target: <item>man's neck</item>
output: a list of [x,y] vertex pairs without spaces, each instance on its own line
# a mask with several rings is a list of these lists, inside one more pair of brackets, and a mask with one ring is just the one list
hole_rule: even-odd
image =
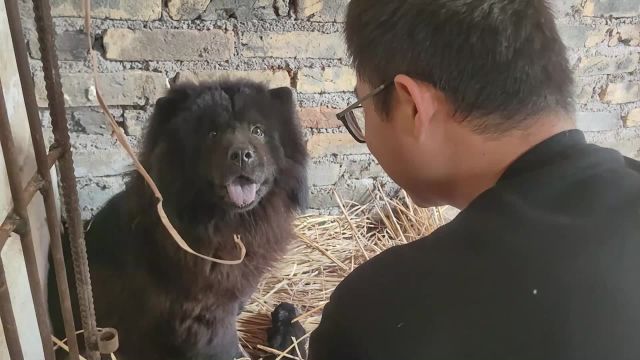
[[559,121],[557,117],[548,116],[531,122],[535,124],[524,130],[515,130],[500,136],[483,136],[475,134],[469,134],[469,138],[464,140],[465,147],[459,148],[457,155],[458,161],[452,165],[452,177],[453,181],[449,184],[448,203],[459,209],[464,209],[480,194],[494,186],[501,176],[512,163],[533,147],[556,134],[575,128],[573,120]]

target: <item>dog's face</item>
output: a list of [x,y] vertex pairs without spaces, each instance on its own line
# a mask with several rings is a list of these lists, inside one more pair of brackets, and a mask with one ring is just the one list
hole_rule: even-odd
[[[268,89],[250,82],[225,82],[224,83],[197,85],[189,84],[179,85],[171,90],[168,96],[158,101],[147,134],[145,150],[157,175],[167,188],[171,188],[170,181],[177,181],[189,189],[177,190],[182,193],[192,192],[197,199],[234,212],[248,211],[256,206],[270,191],[281,191],[292,200],[296,208],[304,208],[306,201],[306,161],[307,155],[296,119],[292,92],[288,88]],[[173,169],[173,176],[157,168],[163,166]],[[172,161],[170,166],[166,159]]]
[[272,188],[277,171],[278,165],[283,161],[282,152],[278,145],[279,139],[276,129],[270,127],[266,118],[267,114],[263,114],[250,108],[245,108],[229,116],[206,120],[210,125],[207,135],[200,164],[203,178],[208,179],[212,191],[218,199],[222,199],[229,207],[239,210],[251,209]]

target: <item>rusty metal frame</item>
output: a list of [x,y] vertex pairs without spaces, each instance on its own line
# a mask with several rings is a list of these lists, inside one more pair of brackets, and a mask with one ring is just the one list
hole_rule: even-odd
[[[0,225],[0,251],[13,232],[19,235],[24,254],[26,267],[40,335],[46,360],[55,359],[48,319],[48,312],[39,278],[27,207],[37,192],[42,193],[50,239],[50,251],[53,261],[64,324],[71,360],[79,359],[79,352],[63,253],[59,219],[50,171],[54,165],[58,165],[64,208],[69,231],[70,244],[86,350],[85,356],[90,360],[99,360],[102,341],[113,342],[113,337],[118,338],[116,333],[101,333],[97,330],[84,236],[79,207],[77,189],[62,89],[54,40],[55,36],[49,0],[33,0],[33,7],[47,95],[52,121],[54,142],[49,152],[46,151],[35,92],[17,0],[4,0],[22,89],[37,167],[36,172],[23,189],[18,160],[13,139],[1,82],[0,87],[0,139],[7,170],[14,207]],[[5,277],[3,264],[0,259],[0,313],[11,360],[23,360],[23,356]]]
[[[51,335],[47,320],[47,308],[44,301],[43,288],[40,282],[34,245],[31,234],[29,217],[27,207],[29,203],[26,196],[27,190],[22,189],[22,181],[20,177],[20,166],[10,125],[1,81],[0,82],[0,141],[8,175],[10,190],[14,205],[11,219],[17,220],[16,229],[18,229],[25,260],[28,279],[35,309],[39,332],[43,344],[51,343]],[[46,360],[54,360],[53,348],[43,346]],[[8,338],[15,340],[17,334]],[[36,186],[29,183],[27,187]]]
[[17,330],[17,326],[13,312],[12,305],[9,293],[2,259],[0,257],[0,316],[2,319],[2,323],[6,341],[8,345],[9,355],[12,360],[19,359],[23,359],[23,354],[20,345]]

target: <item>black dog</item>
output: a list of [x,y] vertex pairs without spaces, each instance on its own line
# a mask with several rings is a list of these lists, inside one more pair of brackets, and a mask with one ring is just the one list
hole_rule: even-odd
[[[295,110],[293,94],[289,88],[268,89],[260,84],[248,81],[223,81],[213,83],[176,85],[157,103],[146,132],[140,160],[155,181],[164,197],[164,208],[175,227],[192,248],[205,255],[228,260],[238,259],[240,253],[233,240],[234,235],[239,235],[247,250],[246,257],[240,265],[222,265],[201,259],[180,249],[161,223],[155,209],[157,201],[137,172],[122,192],[114,196],[92,219],[86,237],[98,326],[117,328],[120,339],[119,359],[188,359],[229,360],[241,356],[236,328],[236,318],[243,304],[249,299],[263,275],[283,255],[294,236],[291,225],[297,212],[305,209],[308,193],[306,167],[308,157]],[[65,337],[52,278],[49,297],[55,335]],[[79,326],[79,314],[75,303],[75,319]]]

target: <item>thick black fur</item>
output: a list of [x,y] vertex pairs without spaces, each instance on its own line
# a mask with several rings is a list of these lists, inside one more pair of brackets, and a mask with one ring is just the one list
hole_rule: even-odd
[[[125,190],[114,196],[91,220],[86,237],[98,326],[117,328],[120,336],[119,360],[197,360],[229,360],[240,356],[236,325],[236,318],[244,303],[250,298],[262,276],[285,252],[294,235],[291,225],[296,213],[306,208],[308,194],[306,168],[308,156],[295,110],[293,94],[289,88],[268,89],[260,84],[248,81],[223,81],[214,83],[176,85],[157,103],[147,128],[139,158],[158,186],[164,197],[164,207],[171,221],[191,247],[202,254],[224,259],[238,259],[239,252],[233,241],[234,234],[239,235],[247,248],[246,258],[241,265],[221,265],[203,260],[180,249],[162,225],[156,212],[156,200],[139,174],[133,175]],[[238,206],[229,199],[224,183],[240,178],[260,184],[254,203]],[[49,301],[54,332],[59,337],[64,337],[54,278],[49,279]],[[230,155],[237,146],[254,154],[251,162],[242,162]],[[76,292],[67,251],[68,274],[73,298]],[[80,323],[77,305],[74,301],[74,314],[78,328]]]

